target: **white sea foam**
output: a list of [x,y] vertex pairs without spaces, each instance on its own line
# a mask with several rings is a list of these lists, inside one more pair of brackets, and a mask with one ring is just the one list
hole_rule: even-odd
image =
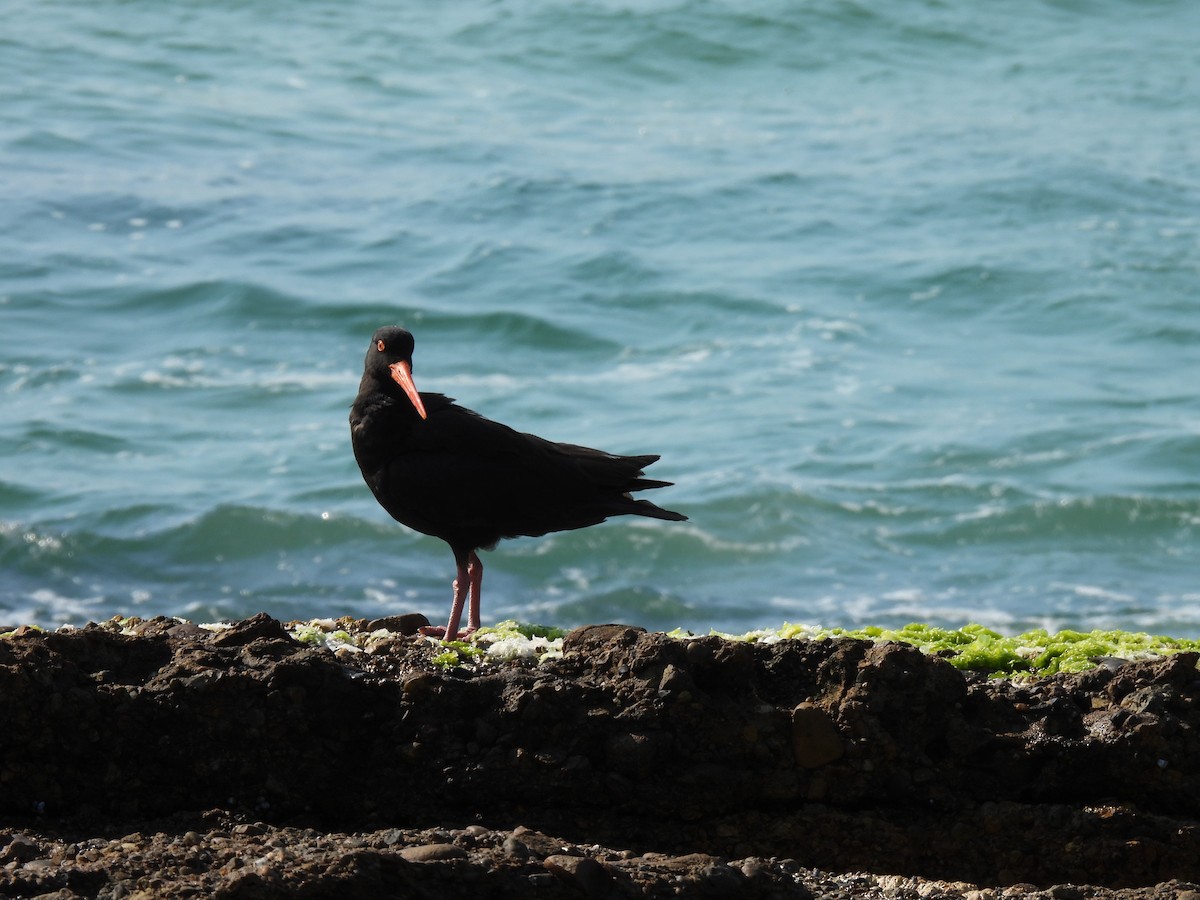
[[1111,590],[1092,585],[1082,584],[1051,583],[1050,588],[1068,591],[1077,596],[1090,599],[1098,599],[1124,603],[1132,602],[1135,598],[1129,594]]
[[98,594],[87,596],[68,596],[48,588],[39,588],[32,591],[24,598],[5,603],[4,620],[10,624],[40,624],[52,627],[63,624],[79,625],[94,620],[108,618],[106,598]]

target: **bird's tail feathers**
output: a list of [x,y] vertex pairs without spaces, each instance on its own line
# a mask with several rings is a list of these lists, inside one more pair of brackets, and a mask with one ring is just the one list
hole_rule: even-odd
[[635,514],[658,519],[670,521],[686,521],[688,517],[680,513],[662,508],[646,500],[636,500],[632,502],[636,508],[632,510]]
[[648,455],[628,456],[620,457],[623,461],[641,470],[658,461],[662,456],[655,454]]
[[637,491],[671,486],[675,483],[671,482],[644,478],[637,478],[629,483],[628,490],[633,491]]

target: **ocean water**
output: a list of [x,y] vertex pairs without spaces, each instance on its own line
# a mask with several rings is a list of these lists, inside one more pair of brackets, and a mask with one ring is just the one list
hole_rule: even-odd
[[485,555],[484,619],[743,631],[789,621],[834,626],[983,622],[999,629],[1118,627],[1200,637],[1200,11],[1185,0],[1014,0],[1004,3],[511,0],[481,3],[50,1],[0,4],[0,625],[80,623],[120,615],[177,615],[207,622],[265,612],[285,619],[423,611],[437,622],[447,613],[454,563],[446,545],[398,526],[375,505],[353,462],[346,419],[372,329],[397,322],[416,333],[416,382],[519,429],[619,452],[663,454],[651,474],[676,483],[651,499],[691,516],[686,524],[623,518],[583,531],[512,541]]

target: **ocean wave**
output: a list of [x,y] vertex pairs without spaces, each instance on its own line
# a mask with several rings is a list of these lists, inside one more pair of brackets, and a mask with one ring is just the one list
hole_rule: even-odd
[[1196,630],[1197,406],[1186,381],[1196,336],[1197,236],[1190,111],[1178,79],[1194,62],[1195,9],[1131,17],[1119,4],[1095,11],[1085,28],[1055,4],[885,6],[835,0],[743,6],[697,2],[426,5],[401,18],[317,0],[281,21],[275,4],[110,4],[20,8],[0,59],[7,197],[0,211],[0,389],[8,425],[0,435],[1,607],[41,616],[158,612],[201,616],[424,610],[442,616],[453,566],[444,544],[403,530],[377,508],[354,468],[345,421],[370,333],[395,322],[417,333],[417,383],[521,429],[610,449],[664,454],[652,472],[678,485],[653,497],[692,516],[687,524],[616,521],[575,534],[506,543],[488,557],[489,610],[686,625],[776,625],[783,615],[832,625],[878,617],[987,615],[993,624],[1084,615]]
[[1128,495],[1124,496],[1092,496],[1039,499],[1013,505],[987,504],[987,515],[957,516],[950,520],[937,520],[926,529],[917,528],[909,535],[897,539],[918,543],[953,544],[975,543],[995,545],[999,542],[1036,542],[1050,539],[1065,551],[1069,547],[1116,546],[1123,537],[1129,544],[1158,549],[1163,545],[1185,548],[1190,542],[1191,530],[1200,515],[1200,501]]

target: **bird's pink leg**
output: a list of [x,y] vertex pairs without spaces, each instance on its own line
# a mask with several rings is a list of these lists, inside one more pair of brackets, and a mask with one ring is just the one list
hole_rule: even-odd
[[477,601],[473,601],[470,615],[474,618],[476,624],[461,635],[458,632],[458,627],[467,598],[472,584],[469,561],[470,557],[475,557],[473,552],[469,557],[459,560],[456,556],[457,568],[457,576],[453,585],[454,594],[451,613],[446,627],[428,626],[420,629],[421,633],[428,636],[441,637],[446,640],[456,640],[466,636],[478,628],[478,619]]
[[467,567],[467,572],[469,579],[469,606],[468,627],[464,635],[468,635],[478,630],[481,624],[481,587],[483,571],[483,564],[474,549],[469,555]]

